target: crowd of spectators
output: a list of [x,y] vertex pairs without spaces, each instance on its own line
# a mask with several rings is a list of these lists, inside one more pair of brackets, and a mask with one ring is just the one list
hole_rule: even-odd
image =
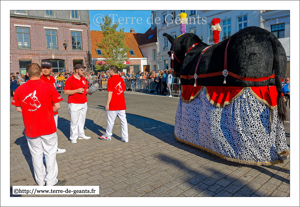
[[168,95],[168,96],[172,97],[171,90],[170,91],[171,86],[174,82],[174,78],[171,73],[171,70],[170,70],[164,69],[166,70],[160,70],[156,73],[155,71],[151,71],[150,74],[148,71],[140,72],[136,74],[133,72],[130,73],[129,70],[127,73],[123,72],[119,72],[119,76],[123,78],[124,79],[127,90],[132,90],[136,89],[136,84],[138,84],[137,86],[138,90],[141,90],[141,88],[145,88],[145,85],[147,85],[146,87],[150,88],[158,94]]
[[[172,96],[170,88],[171,84],[174,83],[174,78],[172,75],[170,70],[164,69],[166,70],[160,70],[156,73],[155,71],[147,72],[149,71],[140,72],[136,73],[128,71],[127,73],[119,71],[118,75],[124,80],[127,90],[135,90],[136,88],[140,91],[143,89],[151,87],[153,93],[155,90],[157,94],[161,94],[165,95]],[[105,91],[107,82],[110,76],[108,71],[103,71],[97,72],[93,71],[91,72],[85,72],[84,76],[90,84],[94,83],[101,84],[101,89]],[[67,70],[62,72],[55,72],[51,71],[50,75],[56,80],[56,87],[62,89],[64,88],[64,85],[67,79],[75,73]],[[11,88],[12,96],[18,86],[26,82],[29,78],[25,75],[21,74],[21,76],[18,71],[15,76],[15,74],[11,72]]]

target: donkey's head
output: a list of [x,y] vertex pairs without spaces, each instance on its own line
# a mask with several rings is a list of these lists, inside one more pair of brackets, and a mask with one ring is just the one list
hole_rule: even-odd
[[180,76],[180,69],[185,58],[186,54],[186,53],[188,50],[193,44],[201,42],[202,43],[201,39],[196,35],[191,33],[186,33],[182,35],[179,36],[175,39],[170,35],[166,33],[164,33],[163,36],[166,36],[170,42],[171,44],[170,51],[168,51],[168,53],[171,58],[171,66],[174,70],[173,76]]
[[39,107],[40,109],[41,104],[37,97],[36,96],[36,89],[34,92],[29,94],[29,95],[24,98],[23,102],[28,105],[29,108],[27,109],[30,111],[36,111]]

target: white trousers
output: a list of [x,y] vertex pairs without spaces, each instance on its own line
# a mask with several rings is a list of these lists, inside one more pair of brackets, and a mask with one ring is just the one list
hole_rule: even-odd
[[[56,159],[57,145],[57,136],[56,132],[54,133],[49,135],[45,135],[38,137],[34,138],[26,137],[32,158],[32,162],[33,166],[35,179],[38,185],[43,187],[46,181],[47,186],[51,186],[55,185],[58,181],[57,179],[58,171],[58,167]],[[46,168],[43,162],[43,154],[45,154]]]
[[84,128],[87,110],[87,102],[83,104],[76,104],[72,103],[68,104],[68,106],[71,118],[70,129],[70,140],[77,140],[79,136],[80,137],[85,136]]
[[118,110],[116,111],[106,111],[107,117],[107,123],[106,132],[105,136],[107,137],[111,137],[112,136],[112,132],[115,120],[117,116],[120,118],[121,124],[122,134],[122,138],[126,141],[128,141],[128,128],[126,116],[125,110]]

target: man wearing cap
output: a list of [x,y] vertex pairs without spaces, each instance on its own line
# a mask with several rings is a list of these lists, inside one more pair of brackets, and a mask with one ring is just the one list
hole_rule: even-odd
[[70,127],[70,139],[73,144],[77,143],[77,139],[90,139],[91,137],[85,135],[84,128],[86,116],[87,108],[87,98],[86,96],[88,92],[89,84],[84,76],[84,72],[86,67],[80,64],[76,64],[74,67],[74,74],[68,78],[65,84],[64,93],[66,95],[68,95],[68,106],[71,118]]
[[[52,63],[48,60],[43,60],[41,64],[41,72],[42,70],[41,80],[54,86],[55,89],[55,80],[51,75],[50,77],[50,73],[52,70]],[[58,123],[58,111],[56,111],[55,113],[54,111],[54,116],[56,127],[57,129]],[[57,148],[57,153],[62,153],[66,152],[66,149]]]

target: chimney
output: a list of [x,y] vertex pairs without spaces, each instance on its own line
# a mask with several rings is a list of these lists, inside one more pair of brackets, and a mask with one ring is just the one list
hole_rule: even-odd
[[130,33],[135,33],[135,30],[132,28],[130,28]]

